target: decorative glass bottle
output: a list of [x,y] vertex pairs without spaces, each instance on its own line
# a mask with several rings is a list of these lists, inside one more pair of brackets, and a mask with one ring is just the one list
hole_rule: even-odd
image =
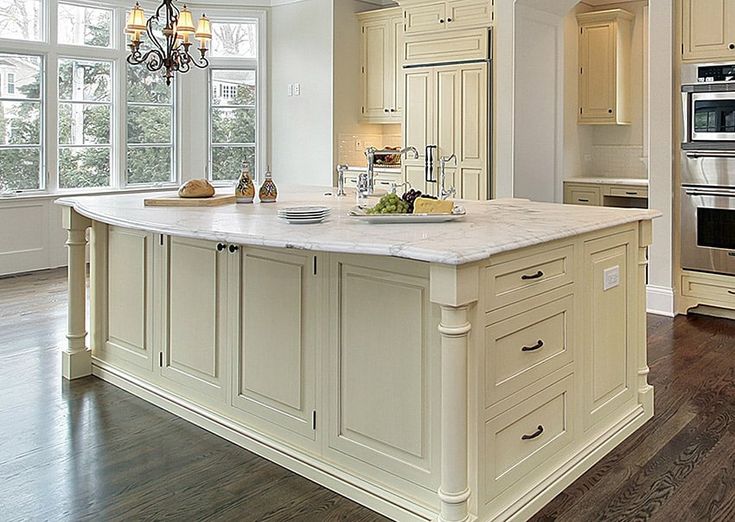
[[259,198],[262,203],[272,203],[276,202],[278,194],[277,188],[272,178],[272,174],[269,166],[265,175],[265,179],[260,189],[259,194]]
[[249,166],[247,162],[243,162],[242,172],[238,181],[235,191],[236,199],[237,203],[253,203],[255,195],[255,186],[252,179]]

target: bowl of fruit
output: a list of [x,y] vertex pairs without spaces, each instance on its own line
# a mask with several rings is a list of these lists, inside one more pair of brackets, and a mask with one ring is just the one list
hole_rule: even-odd
[[415,189],[411,189],[402,196],[392,193],[383,196],[375,206],[367,208],[356,207],[351,210],[350,216],[365,222],[374,223],[434,223],[454,221],[461,219],[466,215],[465,209],[456,205],[452,200],[440,200],[433,196],[423,194]]

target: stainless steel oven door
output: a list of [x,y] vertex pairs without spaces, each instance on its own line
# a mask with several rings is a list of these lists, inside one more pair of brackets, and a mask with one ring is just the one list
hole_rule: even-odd
[[691,112],[689,124],[691,126],[689,134],[693,142],[706,141],[735,141],[735,92],[714,92],[698,93],[691,93]]
[[731,275],[735,275],[735,189],[730,189],[701,186],[686,186],[681,188],[682,204],[681,227],[681,254],[682,268],[686,269]]

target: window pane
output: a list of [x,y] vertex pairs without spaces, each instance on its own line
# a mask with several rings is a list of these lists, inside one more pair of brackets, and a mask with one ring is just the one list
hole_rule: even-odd
[[41,58],[37,56],[26,56],[0,53],[0,76],[6,80],[0,83],[0,96],[6,98],[29,99],[39,99],[41,94]]
[[39,41],[42,40],[41,21],[41,0],[0,0],[0,34],[5,38]]
[[33,147],[31,148],[16,148],[0,149],[0,192],[11,191],[40,189],[41,153],[40,148]]
[[129,102],[164,104],[171,104],[173,99],[174,85],[168,86],[163,80],[161,72],[154,72],[148,71],[146,67],[142,65],[134,66],[128,65],[127,70],[127,97]]
[[58,8],[58,37],[59,43],[65,44],[104,47],[111,47],[112,10],[102,9],[59,3]]
[[59,187],[66,188],[101,187],[110,186],[110,148],[77,148],[71,147],[61,149],[59,153]]
[[137,184],[163,182],[170,182],[172,169],[172,148],[169,146],[165,147],[130,147],[128,150],[128,184]]
[[256,172],[255,157],[255,147],[222,147],[212,146],[212,169],[211,176],[213,180],[233,180],[238,178],[242,170],[242,165],[243,161],[247,161],[253,174]]
[[[40,106],[40,102],[14,102],[4,101],[0,103],[0,145],[17,144],[40,144],[40,127],[41,123]],[[1,163],[0,168],[5,167]]]
[[212,111],[212,142],[218,144],[224,144],[228,143],[237,144],[247,144],[255,142],[256,117],[256,113],[255,109],[226,109],[214,108]]
[[128,110],[128,143],[159,144],[168,144],[172,142],[172,123],[173,111],[171,107],[135,106],[130,106]]
[[257,22],[233,23],[220,23],[212,22],[212,29],[213,34],[212,45],[212,56],[222,57],[257,58]]
[[211,82],[212,94],[212,105],[243,106],[250,106],[255,107],[256,101],[256,76],[255,71],[249,70],[213,70]]
[[110,143],[111,136],[110,105],[93,105],[62,103],[59,107],[59,143],[67,145],[104,145]]
[[86,101],[111,101],[111,62],[70,59],[59,59],[59,98],[63,100]]

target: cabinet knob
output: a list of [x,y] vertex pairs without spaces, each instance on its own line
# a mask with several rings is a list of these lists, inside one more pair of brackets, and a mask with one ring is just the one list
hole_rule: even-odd
[[447,18],[447,22],[450,23],[454,20],[451,18]]
[[230,245],[229,248],[230,253],[234,253],[238,251],[239,249],[239,247],[235,245]]
[[395,113],[396,111],[396,109],[391,109],[390,112]]
[[386,113],[390,112],[390,110],[386,108],[385,110],[384,108],[384,112]]
[[218,243],[216,249],[217,247],[217,251],[221,252],[226,249],[226,245],[222,243]]
[[444,19],[440,19],[439,22],[443,24],[444,22],[445,24],[445,20]]
[[608,109],[608,113],[611,114],[613,113],[613,109]]
[[728,47],[729,47],[730,50],[735,50],[735,43],[730,43]]

